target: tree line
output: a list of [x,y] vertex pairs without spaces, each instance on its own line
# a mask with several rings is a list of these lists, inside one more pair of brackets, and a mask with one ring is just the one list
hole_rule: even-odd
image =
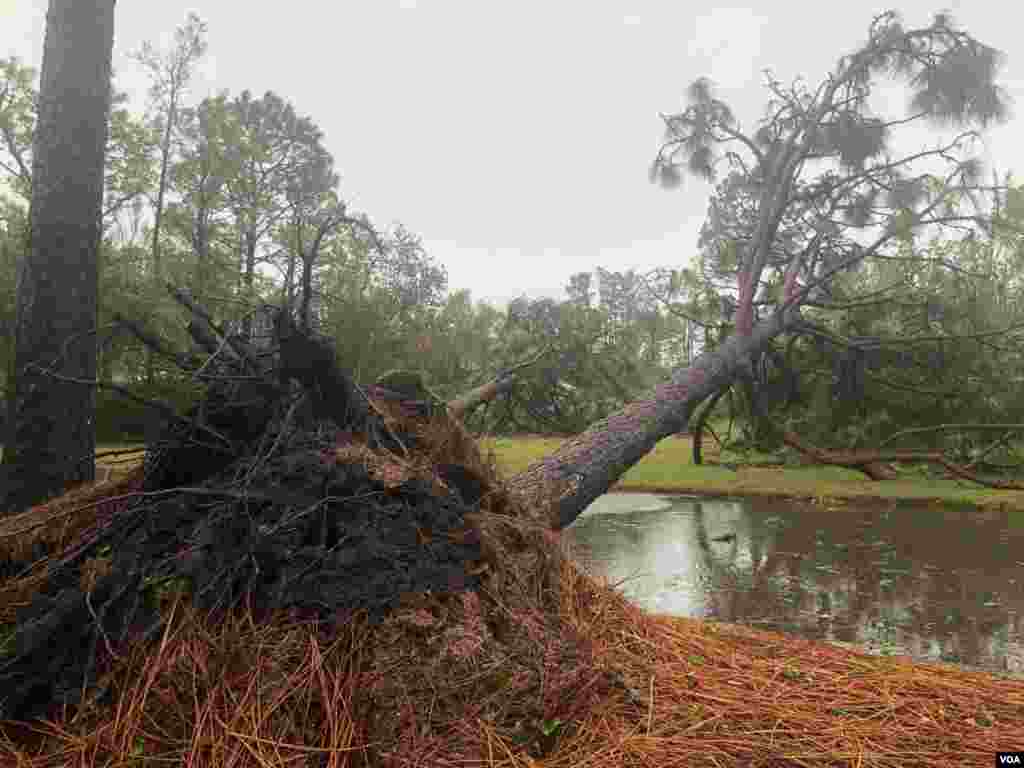
[[[470,290],[449,290],[446,269],[427,253],[420,237],[398,222],[384,230],[344,201],[336,164],[313,117],[302,115],[281,95],[223,92],[190,104],[188,85],[206,50],[206,24],[191,13],[166,51],[145,43],[132,58],[151,79],[145,114],[132,113],[125,94],[112,90],[103,174],[104,189],[99,260],[97,355],[99,379],[140,387],[143,392],[180,401],[195,394],[177,372],[112,323],[116,315],[145,319],[150,329],[177,343],[188,343],[180,308],[162,288],[167,281],[185,288],[214,309],[218,321],[236,325],[241,334],[254,334],[250,309],[261,303],[288,303],[305,322],[334,339],[339,356],[364,381],[396,368],[419,370],[438,393],[451,397],[525,358],[545,351],[544,365],[525,380],[516,397],[478,418],[481,429],[574,432],[628,399],[682,361],[691,327],[662,309],[644,289],[639,275],[600,269],[571,277],[563,300],[519,298],[503,309],[473,299]],[[8,194],[0,200],[0,346],[5,391],[13,380],[16,268],[26,246],[38,93],[36,72],[13,57],[0,63],[0,130],[3,139],[0,163]],[[138,437],[139,426],[152,420],[144,410],[100,391],[99,426],[104,437]]]
[[[544,358],[508,397],[473,417],[481,428],[579,433],[517,479],[523,487],[568,483],[555,516],[564,524],[664,437],[714,413],[740,422],[743,442],[770,449],[789,433],[837,446],[877,446],[887,440],[956,441],[971,458],[1009,449],[1019,426],[1014,388],[1022,375],[1018,350],[1022,193],[1009,177],[988,179],[973,153],[984,127],[1008,116],[1008,102],[997,78],[1001,56],[940,13],[926,27],[908,27],[890,11],[873,19],[865,42],[840,59],[816,86],[801,78],[788,85],[767,74],[765,116],[746,130],[706,78],[691,84],[683,110],[662,115],[665,139],[651,166],[651,179],[672,189],[689,176],[713,183],[707,218],[693,261],[644,274],[603,270],[571,276],[564,300],[520,298],[502,312],[448,287],[445,269],[427,254],[420,237],[398,224],[382,231],[366,213],[351,210],[340,192],[340,176],[317,125],[277,94],[225,93],[188,105],[190,74],[205,51],[205,25],[193,14],[179,30],[169,51],[143,46],[135,58],[151,75],[147,114],[135,117],[107,80],[99,239],[95,324],[80,318],[52,351],[65,357],[72,337],[95,353],[95,378],[188,397],[190,387],[118,328],[117,315],[145,318],[148,327],[173,342],[187,343],[180,315],[163,288],[166,281],[186,288],[241,334],[252,337],[260,331],[251,309],[263,302],[287,305],[301,323],[333,337],[340,358],[364,381],[396,366],[420,371],[440,394],[450,396],[538,354]],[[33,207],[46,193],[39,147],[61,142],[50,124],[46,55],[39,93],[32,73],[15,60],[4,62],[0,107],[3,168],[14,196],[3,200],[2,231],[3,302],[5,381],[8,392],[47,368],[19,365],[17,350],[41,256]],[[895,80],[909,89],[906,110],[880,114],[871,99],[881,84]],[[908,149],[895,140],[908,126],[939,127],[933,144]]]

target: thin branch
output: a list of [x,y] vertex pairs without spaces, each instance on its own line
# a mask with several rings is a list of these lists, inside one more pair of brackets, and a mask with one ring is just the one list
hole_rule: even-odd
[[899,431],[888,437],[880,444],[879,449],[899,438],[907,435],[954,431],[1010,431],[1017,432],[1024,431],[1024,424],[988,424],[954,423],[923,427],[910,428]]
[[127,388],[112,382],[105,382],[93,379],[85,379],[58,374],[35,364],[28,364],[25,369],[34,369],[43,375],[52,377],[59,381],[106,389],[116,392],[143,405],[156,409],[169,419],[190,427],[194,427],[209,433],[227,446],[233,445],[229,439],[207,425],[199,424],[179,415],[172,406],[161,401],[142,397],[136,394]]

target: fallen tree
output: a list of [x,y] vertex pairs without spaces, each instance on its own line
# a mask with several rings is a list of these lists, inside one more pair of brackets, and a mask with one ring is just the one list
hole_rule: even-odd
[[[691,83],[685,108],[662,116],[666,137],[651,167],[651,180],[676,188],[688,174],[716,183],[700,237],[698,270],[676,270],[669,281],[669,294],[685,294],[680,287],[692,284],[691,294],[713,294],[720,300],[722,325],[734,324],[737,338],[755,336],[759,311],[806,305],[827,306],[834,290],[844,303],[857,301],[842,273],[877,258],[904,260],[916,232],[972,239],[991,234],[991,218],[978,201],[999,187],[978,184],[978,163],[968,152],[980,134],[970,126],[985,126],[1006,116],[1006,99],[996,80],[1001,56],[957,27],[947,13],[937,14],[930,26],[907,28],[895,11],[874,17],[865,43],[843,57],[816,86],[800,79],[786,85],[766,71],[765,84],[771,95],[763,118],[753,130],[744,130],[729,104],[717,97],[712,81],[704,77]],[[891,140],[909,124],[928,122],[965,127],[949,141],[913,153],[899,152]],[[894,114],[874,109],[875,90],[888,76],[908,83],[912,95],[906,112]],[[730,365],[731,373],[740,374],[755,434],[764,422],[752,371]],[[570,501],[559,516],[566,525],[577,512]],[[742,350],[748,356],[763,350],[763,344],[752,344]],[[720,388],[732,385],[731,378],[723,375]],[[538,466],[533,474],[550,475],[550,471]]]
[[730,385],[737,373],[749,366],[749,358],[776,337],[801,322],[796,305],[781,310],[755,326],[749,335],[733,335],[716,349],[700,355],[690,366],[675,371],[669,380],[657,386],[647,394],[563,443],[558,449],[509,480],[509,488],[524,495],[556,498],[547,512],[549,522],[555,530],[567,527],[599,496],[603,494],[629,469],[653,449],[661,439],[684,430],[695,406]]
[[[895,55],[910,55],[910,70],[954,68],[990,61],[971,39],[942,21],[925,30],[905,30],[889,15],[875,21],[868,46],[842,62],[816,94],[775,92],[788,104],[754,140],[740,134],[729,111],[698,82],[687,114],[666,119],[671,142],[689,152],[692,170],[711,176],[714,142],[739,141],[756,159],[749,179],[731,178],[724,191],[757,204],[731,242],[740,250],[738,332],[643,396],[565,442],[553,453],[506,481],[485,462],[446,409],[421,408],[421,400],[377,398],[342,369],[330,344],[295,326],[290,313],[279,311],[274,349],[258,351],[216,326],[204,310],[179,291],[175,296],[192,315],[189,331],[207,359],[168,353],[209,386],[206,395],[188,414],[174,417],[148,453],[128,492],[79,516],[77,538],[51,550],[43,562],[6,563],[17,575],[3,583],[4,610],[20,605],[12,652],[0,665],[1,716],[33,717],[80,699],[129,640],[155,638],[166,622],[151,594],[153,587],[188,579],[195,604],[212,612],[233,610],[247,601],[261,612],[295,610],[348,627],[356,614],[379,620],[411,598],[416,609],[406,620],[400,652],[417,659],[416,634],[453,616],[462,621],[451,641],[457,674],[445,679],[446,691],[469,681],[500,710],[477,673],[480,647],[516,664],[505,679],[486,682],[500,691],[515,687],[543,703],[553,671],[566,666],[583,673],[557,677],[561,701],[583,706],[608,680],[586,665],[572,665],[587,650],[571,643],[571,627],[555,626],[560,598],[551,530],[563,529],[666,436],[683,431],[695,406],[729,386],[771,340],[801,323],[800,306],[808,295],[913,227],[964,218],[937,216],[954,192],[963,191],[961,167],[945,179],[930,177],[892,203],[891,215],[871,224],[885,231],[870,244],[831,236],[823,222],[860,192],[831,178],[798,187],[797,178],[808,159],[835,158],[880,186],[892,185],[897,162],[864,166],[884,150],[877,123],[854,110],[867,104],[869,75]],[[401,681],[375,689],[377,714],[407,706],[406,691],[420,691],[424,711],[443,698],[408,664],[394,664],[382,642],[374,679],[401,674]],[[758,323],[752,305],[766,269],[781,277],[780,306]],[[823,204],[818,236],[785,232],[795,251],[779,247],[780,227],[817,212],[808,200]],[[992,102],[949,105],[938,98],[924,114],[991,112]],[[539,706],[525,715],[548,720],[567,716],[563,710]],[[378,717],[371,728],[395,736],[396,718]],[[513,722],[523,714],[501,710],[495,722]],[[500,376],[475,402],[506,386]],[[872,139],[851,155],[848,139]],[[924,156],[950,156],[956,142]],[[666,175],[676,167],[667,156],[659,164]]]
[[895,471],[883,462],[900,460],[891,458],[894,454],[890,454],[886,457],[876,451],[831,451],[810,445],[793,432],[785,429],[782,434],[784,443],[794,448],[815,461],[824,464],[840,466],[861,471],[872,480],[886,480],[895,479],[896,475]]
[[[503,482],[455,417],[468,407],[440,408],[418,381],[398,372],[363,390],[340,365],[329,342],[297,327],[286,310],[278,311],[272,347],[260,350],[226,333],[185,292],[169,289],[190,315],[189,332],[204,355],[175,352],[133,322],[126,326],[148,346],[206,382],[206,395],[185,415],[169,413],[159,439],[148,445],[142,468],[117,487],[117,496],[81,500],[71,539],[64,524],[60,541],[8,563],[7,604],[19,604],[13,654],[0,665],[3,716],[40,716],[60,705],[78,702],[82,691],[94,684],[127,641],[156,637],[165,621],[152,597],[154,586],[188,582],[194,605],[206,611],[229,611],[247,601],[264,615],[292,608],[324,620],[361,613],[379,620],[411,593],[457,593],[478,588],[482,574],[503,569],[494,558],[509,545],[483,512],[537,530],[563,527],[665,435],[679,430],[692,406],[728,381],[747,355],[798,318],[795,309],[708,354],[651,394],[567,443],[543,463]],[[516,374],[511,370],[460,403],[483,402]]]
[[[1012,490],[1024,490],[1024,485],[1010,481],[997,481],[982,477],[965,466],[952,461],[942,451],[891,451],[877,450],[831,451],[813,446],[791,431],[787,430],[782,433],[784,442],[817,462],[828,465],[840,466],[861,471],[873,480],[893,480],[898,476],[888,463],[932,463],[940,465],[952,475],[990,488]],[[1008,427],[1020,429],[1022,425],[972,425],[981,429],[990,428],[1004,432]],[[929,427],[920,431],[936,431]]]

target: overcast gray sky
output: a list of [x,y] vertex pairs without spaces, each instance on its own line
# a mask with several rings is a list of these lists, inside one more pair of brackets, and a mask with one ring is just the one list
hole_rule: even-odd
[[[144,104],[146,81],[126,55],[147,39],[164,48],[191,9],[209,23],[209,50],[190,94],[192,102],[223,89],[277,92],[318,123],[342,174],[342,195],[382,227],[396,220],[422,236],[430,253],[448,268],[451,288],[470,288],[475,298],[506,300],[521,294],[560,297],[571,273],[600,266],[616,270],[684,265],[693,254],[710,187],[694,179],[671,193],[648,183],[647,172],[663,131],[658,113],[681,109],[687,84],[699,76],[711,76],[747,128],[760,116],[765,99],[762,70],[769,67],[785,82],[801,74],[815,85],[842,55],[864,41],[871,17],[891,5],[781,0],[743,7],[694,2],[619,2],[615,0],[334,0],[291,0],[281,3],[206,0],[201,2],[120,0],[116,8],[114,64],[117,84]],[[956,3],[910,0],[899,7],[909,25],[927,24],[935,11],[947,8],[970,33],[1009,56],[1002,76],[1016,103],[1015,120],[990,132],[985,160],[1024,176],[1024,4],[995,0]],[[46,0],[0,0],[1,55],[15,54],[38,69],[42,55]]]

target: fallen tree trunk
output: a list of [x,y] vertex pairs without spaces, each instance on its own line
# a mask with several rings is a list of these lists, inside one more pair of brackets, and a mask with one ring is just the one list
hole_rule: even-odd
[[882,462],[894,460],[881,458],[878,451],[831,451],[809,445],[793,432],[788,430],[783,432],[783,442],[820,463],[846,467],[860,471],[873,480],[887,480],[894,479],[898,476],[894,470]]
[[547,512],[552,528],[561,529],[571,524],[588,505],[614,485],[624,473],[649,453],[660,440],[685,428],[693,408],[728,385],[750,357],[774,338],[800,322],[799,309],[792,308],[782,313],[776,313],[753,328],[750,335],[735,335],[726,340],[718,349],[702,354],[689,367],[677,369],[667,381],[655,387],[651,392],[563,443],[555,452],[536,462],[509,481],[511,489],[532,498],[556,498]]
[[1024,485],[1018,483],[993,481],[981,477],[968,469],[949,460],[941,451],[897,451],[885,452],[878,450],[840,451],[830,451],[809,445],[792,432],[787,431],[782,435],[785,443],[810,456],[820,463],[856,469],[865,473],[873,480],[895,479],[898,475],[885,464],[894,462],[935,463],[942,466],[953,475],[987,487],[1006,490],[1024,490]]

